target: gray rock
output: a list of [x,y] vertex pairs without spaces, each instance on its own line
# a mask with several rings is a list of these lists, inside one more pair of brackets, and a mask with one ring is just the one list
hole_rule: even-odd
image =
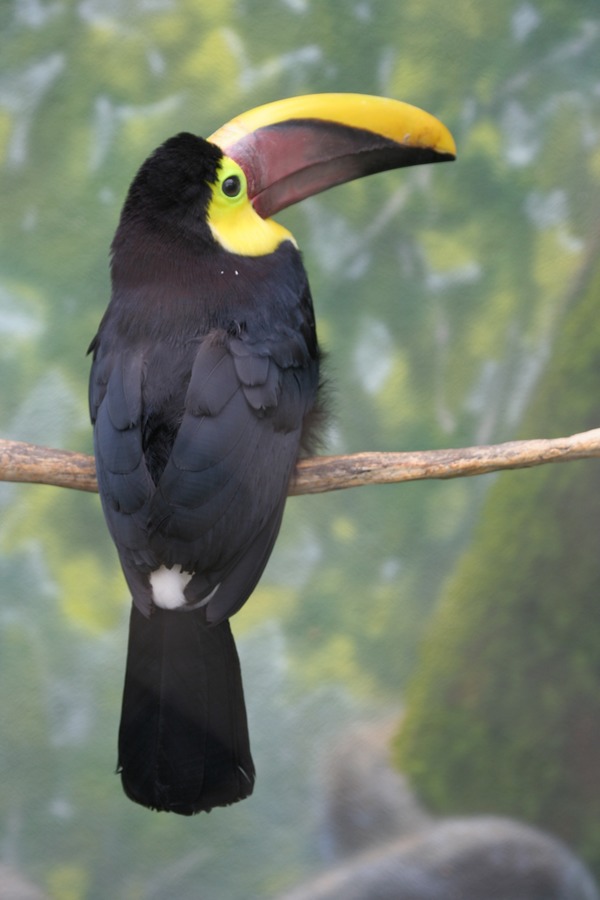
[[314,880],[282,896],[279,900],[599,900],[600,894],[589,872],[564,844],[539,830],[508,819],[492,817],[474,817],[443,820],[408,838],[402,838],[377,851],[363,854],[330,870]]

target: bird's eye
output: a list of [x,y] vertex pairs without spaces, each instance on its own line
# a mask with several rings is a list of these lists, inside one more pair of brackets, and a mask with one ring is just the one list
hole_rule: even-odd
[[241,183],[240,178],[236,175],[226,177],[222,184],[222,190],[224,195],[230,198],[235,198],[240,194],[241,188]]

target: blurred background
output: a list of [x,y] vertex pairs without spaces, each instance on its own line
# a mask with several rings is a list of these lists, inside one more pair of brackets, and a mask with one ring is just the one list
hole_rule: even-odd
[[[491,5],[468,0],[329,0],[4,0],[0,6],[0,435],[91,453],[87,408],[88,346],[109,298],[108,249],[127,187],[142,160],[164,139],[184,129],[206,136],[238,112],[285,96],[326,90],[384,94],[422,106],[447,123],[458,143],[457,163],[378,175],[313,198],[279,216],[305,252],[327,367],[332,416],[324,447],[326,453],[437,448],[566,434],[600,425],[600,228],[600,12],[596,1],[520,0]],[[15,898],[1,878],[26,879],[45,897],[67,900],[119,898],[272,898],[384,839],[411,832],[432,818],[497,814],[539,827],[562,841],[600,877],[600,505],[600,469],[593,460],[476,479],[370,488],[291,499],[276,550],[255,596],[235,618],[258,778],[254,796],[235,807],[188,819],[145,811],[126,800],[114,772],[129,600],[96,496],[42,486],[0,485],[0,895]],[[390,764],[403,774],[403,813],[386,818],[399,786]]]

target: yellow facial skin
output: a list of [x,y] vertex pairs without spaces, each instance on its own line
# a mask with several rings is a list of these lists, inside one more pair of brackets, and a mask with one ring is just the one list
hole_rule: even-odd
[[212,186],[212,196],[208,211],[208,223],[214,238],[229,252],[245,256],[261,256],[273,253],[285,239],[296,243],[290,232],[272,219],[262,219],[255,211],[248,197],[246,178],[241,166],[227,157],[223,158],[218,179]]

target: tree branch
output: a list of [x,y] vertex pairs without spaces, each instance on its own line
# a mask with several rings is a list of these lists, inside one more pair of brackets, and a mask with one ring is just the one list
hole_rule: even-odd
[[[600,428],[567,437],[516,441],[494,445],[442,450],[406,452],[367,452],[350,455],[315,457],[299,461],[289,490],[290,495],[319,493],[373,484],[385,484],[427,479],[446,479],[479,475],[497,471],[525,468],[544,464],[600,457]],[[92,492],[98,491],[93,457],[69,451],[56,450],[27,443],[0,439],[0,481],[38,483]]]

